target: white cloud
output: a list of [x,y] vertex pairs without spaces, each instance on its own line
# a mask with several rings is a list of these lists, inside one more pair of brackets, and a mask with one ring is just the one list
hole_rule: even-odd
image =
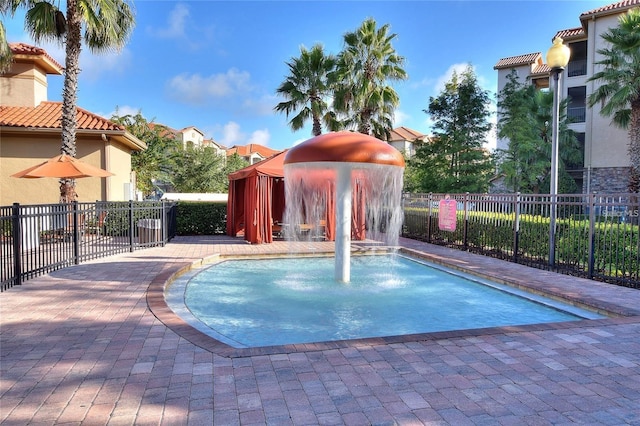
[[[132,54],[130,50],[126,48],[116,52],[108,51],[101,53],[92,53],[89,48],[83,45],[79,61],[80,69],[80,73],[79,78],[91,81],[96,81],[103,75],[107,73],[112,74],[124,74],[132,62]],[[49,56],[50,56],[64,68],[65,66],[66,53],[64,44],[50,41],[44,41],[37,43],[28,37],[18,40],[18,41],[37,46],[45,50]]]
[[249,139],[248,143],[253,143],[268,146],[270,139],[270,133],[268,129],[263,129],[261,130],[257,130],[252,133],[250,138]]
[[[437,78],[434,88],[434,93],[436,97],[440,92],[444,90],[445,86],[451,79],[454,73],[461,74],[466,70],[469,65],[468,63],[457,63],[459,64],[454,64],[450,66],[444,74]],[[472,69],[475,71],[472,65]]]
[[267,94],[257,98],[249,98],[244,100],[243,105],[244,109],[261,116],[273,115],[274,111],[274,106],[279,102],[278,97],[274,95]]
[[268,129],[262,129],[253,131],[249,137],[246,132],[242,131],[241,127],[237,122],[229,121],[222,128],[218,127],[217,130],[222,132],[222,137],[219,139],[213,138],[219,143],[227,147],[231,147],[234,145],[246,145],[252,143],[260,144],[266,146],[268,146],[271,136]]
[[420,80],[412,80],[408,85],[409,88],[413,90],[418,89],[425,87],[429,87],[433,85],[435,80],[433,78],[429,77],[425,77]]
[[157,29],[152,27],[148,27],[147,30],[151,35],[161,38],[180,38],[185,37],[185,24],[186,24],[190,14],[188,7],[182,3],[177,3],[170,13],[167,19],[167,25]]
[[138,113],[142,113],[141,108],[127,105],[122,105],[124,106],[117,106],[117,108],[109,113],[104,117],[111,117],[117,114],[118,116],[122,117],[128,115],[136,116]]
[[123,48],[119,53],[108,52],[96,54],[91,53],[86,48],[81,52],[80,65],[82,78],[86,78],[91,81],[97,81],[102,76],[107,73],[111,75],[116,74],[123,75],[132,62],[132,54],[129,49]]
[[216,74],[205,77],[198,74],[190,74],[186,73],[173,77],[167,84],[168,93],[171,98],[184,103],[191,104],[201,104],[221,98],[226,98],[249,92],[252,88],[250,82],[250,75],[247,71],[242,71],[232,68],[225,73]]
[[230,147],[236,144],[244,145],[243,141],[245,137],[244,133],[241,132],[239,124],[231,121],[224,125],[222,131],[223,135],[219,142],[223,145]]
[[394,127],[396,127],[403,126],[411,117],[410,115],[398,109],[396,109],[394,113]]

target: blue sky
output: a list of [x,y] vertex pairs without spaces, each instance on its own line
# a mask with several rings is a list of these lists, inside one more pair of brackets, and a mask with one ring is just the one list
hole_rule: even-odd
[[[580,13],[614,2],[565,0],[535,1],[504,0],[500,1],[415,1],[135,1],[136,26],[128,45],[118,53],[94,55],[85,49],[81,55],[78,106],[108,118],[117,110],[122,115],[140,111],[145,118],[179,129],[193,125],[224,146],[260,143],[275,149],[285,149],[311,137],[311,126],[296,132],[290,130],[285,115],[273,112],[273,108],[280,100],[274,93],[287,74],[286,60],[299,56],[300,46],[310,47],[316,43],[323,44],[327,52],[337,54],[342,48],[343,34],[354,30],[367,18],[374,18],[379,25],[388,24],[396,37],[394,47],[404,58],[409,80],[393,84],[401,100],[394,126],[405,126],[424,133],[430,133],[429,117],[422,111],[428,107],[429,97],[438,95],[454,71],[472,65],[482,87],[495,95],[498,73],[492,68],[500,58],[535,52],[546,53],[557,30],[578,27]],[[24,13],[12,18],[3,17],[9,40],[34,44],[23,30]],[[49,100],[62,100],[63,76],[49,76]],[[56,45],[41,45],[56,59],[64,65],[64,49]]]

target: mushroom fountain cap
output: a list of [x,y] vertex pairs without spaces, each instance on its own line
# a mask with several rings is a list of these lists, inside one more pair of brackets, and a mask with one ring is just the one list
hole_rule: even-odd
[[323,134],[312,138],[290,149],[285,156],[284,164],[319,162],[348,163],[363,163],[405,167],[405,162],[401,153],[391,145],[377,138],[357,132],[344,131]]

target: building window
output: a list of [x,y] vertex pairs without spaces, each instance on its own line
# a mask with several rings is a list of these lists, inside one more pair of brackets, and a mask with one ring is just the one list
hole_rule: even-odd
[[574,181],[576,185],[576,190],[584,191],[584,162],[585,140],[585,132],[576,132],[576,136],[580,149],[580,154],[578,158],[573,159],[573,161],[570,161],[565,164],[566,170],[568,174]]
[[568,171],[573,171],[577,170],[582,171],[584,164],[585,139],[585,132],[575,132],[577,138],[580,152],[579,158],[576,158],[569,162],[565,166]]
[[569,102],[567,110],[567,117],[570,123],[585,123],[586,107],[586,86],[580,86],[578,87],[572,87],[568,88],[568,92]]
[[587,71],[587,42],[585,41],[570,43],[569,46],[571,52],[571,56],[567,68],[567,73],[568,77],[581,76],[586,75]]

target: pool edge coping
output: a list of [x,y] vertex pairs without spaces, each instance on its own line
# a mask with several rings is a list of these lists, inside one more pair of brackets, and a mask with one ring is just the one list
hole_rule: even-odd
[[[190,262],[179,262],[154,277],[146,291],[147,306],[156,318],[175,333],[197,346],[217,355],[228,358],[239,358],[266,355],[286,354],[393,344],[403,344],[422,341],[472,337],[513,333],[569,329],[577,327],[595,327],[606,325],[636,322],[640,312],[596,299],[582,300],[575,296],[562,292],[561,288],[552,286],[542,289],[535,286],[497,276],[488,272],[481,272],[462,267],[446,261],[439,257],[419,250],[400,246],[400,251],[411,255],[446,267],[544,296],[552,298],[606,315],[609,318],[508,326],[492,327],[369,338],[245,348],[234,348],[198,330],[176,314],[168,305],[165,299],[165,291],[178,277],[192,270],[212,263],[220,259],[280,257],[290,255],[286,253],[263,253],[247,255],[223,255],[218,253]],[[317,253],[308,256],[333,254],[333,252]]]

